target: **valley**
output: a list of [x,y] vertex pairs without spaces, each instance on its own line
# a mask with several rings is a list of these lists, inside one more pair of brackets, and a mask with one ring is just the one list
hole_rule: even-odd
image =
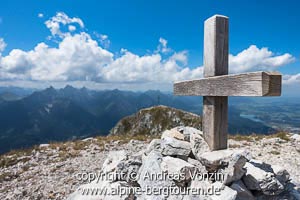
[[[52,87],[42,90],[23,90],[20,88],[0,88],[0,154],[14,149],[30,147],[37,144],[77,139],[99,135],[105,136],[116,125],[118,121],[125,117],[133,114],[144,108],[161,105],[175,108],[201,115],[202,107],[202,97],[190,97],[172,96],[174,94],[151,90],[143,92],[138,92],[114,90],[95,91],[84,88],[77,89],[71,86],[67,86],[60,89],[56,89]],[[268,101],[263,101],[257,102],[257,99],[249,98],[230,98],[229,103],[229,133],[247,135],[254,133],[259,134],[270,134],[280,130],[297,131],[299,127],[299,117],[300,119],[299,103],[294,101],[288,101],[284,102],[277,100],[272,104]]]

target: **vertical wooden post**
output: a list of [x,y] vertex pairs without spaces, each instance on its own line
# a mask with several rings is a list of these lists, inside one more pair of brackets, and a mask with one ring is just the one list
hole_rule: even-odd
[[[204,77],[209,77],[223,75],[228,75],[228,32],[229,32],[228,27],[228,17],[224,16],[216,15],[205,21],[204,34]],[[211,150],[227,149],[228,115],[228,97],[215,97],[203,97],[203,130],[205,139],[209,145]]]

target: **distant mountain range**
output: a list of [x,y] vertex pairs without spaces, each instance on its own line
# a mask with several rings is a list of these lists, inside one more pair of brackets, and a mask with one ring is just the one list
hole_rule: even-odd
[[[0,88],[0,154],[11,149],[27,147],[31,146],[35,144],[46,143],[50,141],[59,141],[98,135],[107,135],[120,119],[136,112],[141,109],[157,105],[163,105],[180,109],[199,114],[202,109],[202,97],[180,97],[174,96],[170,93],[163,93],[159,91],[136,92],[115,90],[99,91],[93,91],[86,88],[77,89],[71,86],[67,86],[62,89],[55,89],[51,87],[41,91],[30,92],[30,91],[23,92],[16,89],[9,91]],[[240,103],[241,99],[236,98],[231,100],[229,118],[229,132],[246,134],[255,132],[258,133],[267,133],[275,130],[261,123],[240,117],[240,111],[234,106]],[[242,99],[243,103],[250,101],[249,99]]]

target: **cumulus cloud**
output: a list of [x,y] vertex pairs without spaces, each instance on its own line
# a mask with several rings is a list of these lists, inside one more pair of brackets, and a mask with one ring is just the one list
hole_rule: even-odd
[[121,49],[121,56],[114,59],[114,54],[100,47],[97,42],[90,37],[87,33],[81,33],[68,36],[63,39],[57,48],[52,48],[44,43],[39,43],[32,51],[25,51],[18,49],[14,49],[6,56],[1,59],[0,80],[13,80],[52,81],[90,81],[106,83],[171,83],[172,81],[190,78],[200,78],[202,71],[201,67],[192,70],[187,67],[187,51],[178,52],[165,59],[158,53],[154,53],[150,55],[139,56],[125,49]]
[[80,18],[74,17],[72,18],[67,15],[63,12],[62,12],[55,13],[57,14],[45,22],[45,24],[50,31],[53,37],[57,36],[61,38],[68,36],[70,34],[67,32],[62,30],[63,25],[64,26],[71,25],[75,26],[76,25],[80,27],[80,28],[84,28],[84,24],[82,20]]
[[102,79],[109,82],[130,83],[170,83],[173,81],[181,80],[193,77],[197,74],[200,79],[201,75],[198,68],[192,70],[185,66],[187,58],[186,57],[187,52],[183,51],[175,54],[164,60],[163,60],[161,55],[157,53],[154,53],[150,55],[139,56],[130,52],[127,50],[123,50],[123,55],[116,59],[110,64],[103,68],[102,73]]
[[5,50],[3,49],[5,49],[7,45],[2,37],[1,39],[0,37],[0,54],[1,56],[1,52]]
[[283,83],[287,85],[298,84],[300,84],[300,73],[292,75],[284,75],[283,78]]
[[[65,81],[91,81],[101,83],[169,83],[173,81],[191,77],[195,77],[194,73],[200,76],[199,69],[192,70],[187,67],[187,51],[176,52],[169,56],[163,59],[160,53],[168,51],[167,40],[160,38],[159,43],[162,46],[160,52],[154,52],[149,55],[139,56],[125,49],[121,49],[120,56],[116,56],[111,52],[105,49],[109,44],[108,36],[104,34],[97,34],[100,44],[95,40],[86,32],[72,33],[76,29],[71,27],[76,22],[80,27],[84,27],[82,20],[78,18],[72,18],[63,13],[58,13],[45,23],[53,36],[57,35],[61,37],[57,47],[49,47],[46,43],[42,42],[36,45],[35,48],[29,51],[24,51],[20,49],[13,49],[8,55],[1,57],[0,64],[1,80],[38,81],[50,81],[54,82]],[[68,26],[69,32],[62,32],[62,26]]]
[[[174,81],[178,81],[188,79],[195,79],[203,77],[203,66],[192,68],[188,67],[188,51],[182,51],[176,52],[168,46],[168,41],[163,38],[159,38],[159,43],[157,49],[145,55],[138,55],[128,50],[123,48],[117,53],[110,52],[108,49],[110,42],[107,35],[95,33],[93,34],[94,38],[88,33],[82,30],[77,30],[84,28],[84,24],[80,18],[72,17],[67,16],[65,13],[60,12],[45,22],[51,34],[58,42],[57,47],[49,46],[46,42],[42,42],[36,45],[32,50],[26,51],[19,49],[14,49],[5,56],[1,55],[6,45],[3,39],[0,39],[0,82],[7,84],[10,82],[32,85],[36,84],[41,85],[46,82],[51,84],[68,83],[91,85],[96,86],[100,89],[100,85],[109,88],[109,84],[119,88],[125,88],[124,84],[134,87],[146,86],[142,89],[148,89],[158,85],[158,89],[161,89],[162,85],[170,85]],[[272,70],[287,64],[293,62],[294,58],[289,54],[277,55],[265,48],[260,49],[253,45],[238,54],[229,56],[230,71],[235,73],[247,71],[260,70]],[[291,81],[300,79],[291,75],[292,76],[284,78]]]
[[1,58],[1,70],[6,73],[7,77],[17,78],[23,80],[48,81],[61,81],[84,80],[90,80],[94,79],[95,74],[99,73],[100,69],[104,66],[112,62],[113,54],[99,47],[96,41],[92,39],[87,33],[79,33],[72,36],[65,37],[61,42],[57,48],[52,48],[44,43],[39,43],[32,51],[25,51],[18,49],[14,49],[6,56]]
[[229,55],[229,64],[230,68],[229,68],[231,73],[236,73],[253,71],[262,70],[268,70],[270,71],[275,70],[279,67],[286,65],[295,61],[295,59],[291,54],[287,53],[286,53],[282,55],[276,55],[271,51],[269,51],[268,48],[264,48],[266,47],[260,49],[255,45],[251,45],[248,49],[246,49],[234,56],[235,55]]

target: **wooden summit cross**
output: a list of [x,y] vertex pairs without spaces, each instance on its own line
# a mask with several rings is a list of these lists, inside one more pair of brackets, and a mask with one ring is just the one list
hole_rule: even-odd
[[241,74],[228,75],[228,17],[219,15],[215,15],[205,21],[204,32],[204,78],[202,79],[177,82],[174,85],[174,95],[199,96],[203,96],[203,114],[202,127],[205,139],[209,145],[211,150],[227,149],[228,110],[228,96],[281,96],[281,75],[277,72],[257,72]]

